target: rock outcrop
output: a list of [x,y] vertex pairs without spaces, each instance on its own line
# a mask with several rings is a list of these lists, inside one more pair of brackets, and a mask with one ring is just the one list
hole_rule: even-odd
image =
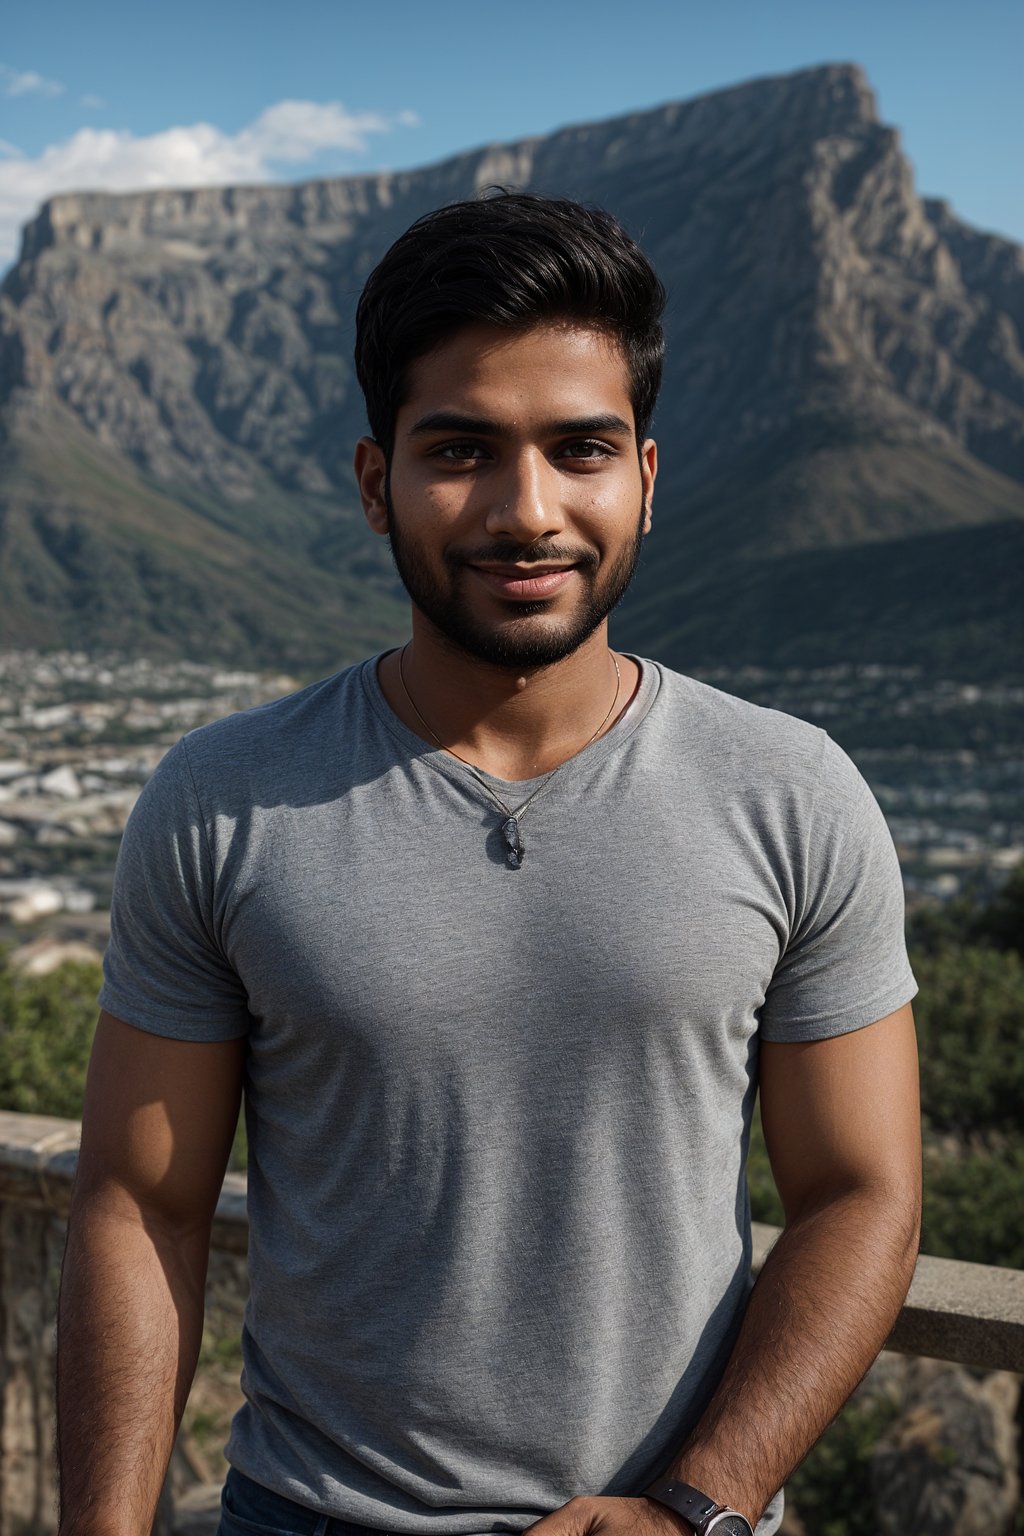
[[1020,1506],[1016,1415],[1020,1396],[1020,1379],[1008,1372],[981,1373],[934,1360],[883,1361],[899,1379],[901,1412],[871,1453],[871,1477],[880,1536],[903,1536],[910,1531],[926,1536],[986,1536],[993,1532],[1012,1532]]

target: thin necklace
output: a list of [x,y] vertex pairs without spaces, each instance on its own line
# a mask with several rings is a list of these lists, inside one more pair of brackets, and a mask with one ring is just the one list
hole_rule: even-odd
[[[525,848],[520,829],[520,823],[527,810],[548,788],[556,776],[571,759],[567,759],[555,767],[525,801],[514,810],[499,797],[474,764],[443,743],[425,719],[412,698],[404,676],[404,657],[409,643],[399,652],[399,672],[401,685],[408,704],[435,744],[466,766],[481,787],[502,812],[504,819],[501,826],[501,831],[506,847],[506,861],[510,868],[517,869],[522,866]],[[610,651],[616,677],[616,687],[612,703],[595,732],[573,756],[577,756],[598,738],[613,715],[621,691],[621,673],[615,653]]]

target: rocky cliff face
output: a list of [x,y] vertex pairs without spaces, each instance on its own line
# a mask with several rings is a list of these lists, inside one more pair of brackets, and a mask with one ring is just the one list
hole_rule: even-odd
[[880,122],[860,71],[837,65],[746,85],[640,114],[469,153],[421,171],[284,186],[55,198],[26,230],[22,256],[0,290],[0,537],[8,579],[0,641],[116,643],[253,652],[317,665],[392,634],[402,611],[384,556],[360,531],[350,470],[351,445],[365,425],[351,363],[353,307],[366,274],[388,243],[419,213],[497,182],[574,195],[609,206],[641,239],[670,288],[667,381],[656,424],[663,464],[656,501],[658,558],[648,560],[620,619],[619,638],[685,666],[714,660],[849,659],[882,647],[885,659],[943,650],[982,657],[1013,638],[1010,556],[1018,552],[1024,506],[1024,251],[961,225],[943,204],[918,199],[895,132]]

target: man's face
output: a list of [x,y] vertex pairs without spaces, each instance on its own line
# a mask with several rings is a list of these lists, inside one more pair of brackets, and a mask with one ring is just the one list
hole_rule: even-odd
[[595,330],[550,323],[519,333],[472,325],[411,366],[405,402],[398,412],[392,461],[375,503],[360,476],[370,525],[389,535],[395,564],[417,610],[445,640],[483,661],[513,668],[550,665],[571,654],[601,626],[628,586],[648,527],[657,454],[651,441],[638,456],[625,360],[616,341]]

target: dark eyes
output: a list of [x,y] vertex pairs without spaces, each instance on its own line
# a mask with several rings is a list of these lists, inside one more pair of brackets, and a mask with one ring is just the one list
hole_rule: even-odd
[[450,459],[459,462],[472,462],[485,456],[485,451],[480,443],[472,442],[457,442],[442,445],[432,450],[430,456],[445,459]]
[[598,440],[589,439],[582,441],[567,444],[563,451],[566,456],[576,458],[589,458],[608,457],[612,455],[613,451],[608,445]]
[[[490,457],[490,452],[484,444],[474,440],[466,440],[441,444],[430,450],[430,456],[451,463],[471,464],[481,462]],[[556,450],[554,457],[582,461],[596,460],[613,457],[615,450],[607,443],[594,439],[568,441]]]

